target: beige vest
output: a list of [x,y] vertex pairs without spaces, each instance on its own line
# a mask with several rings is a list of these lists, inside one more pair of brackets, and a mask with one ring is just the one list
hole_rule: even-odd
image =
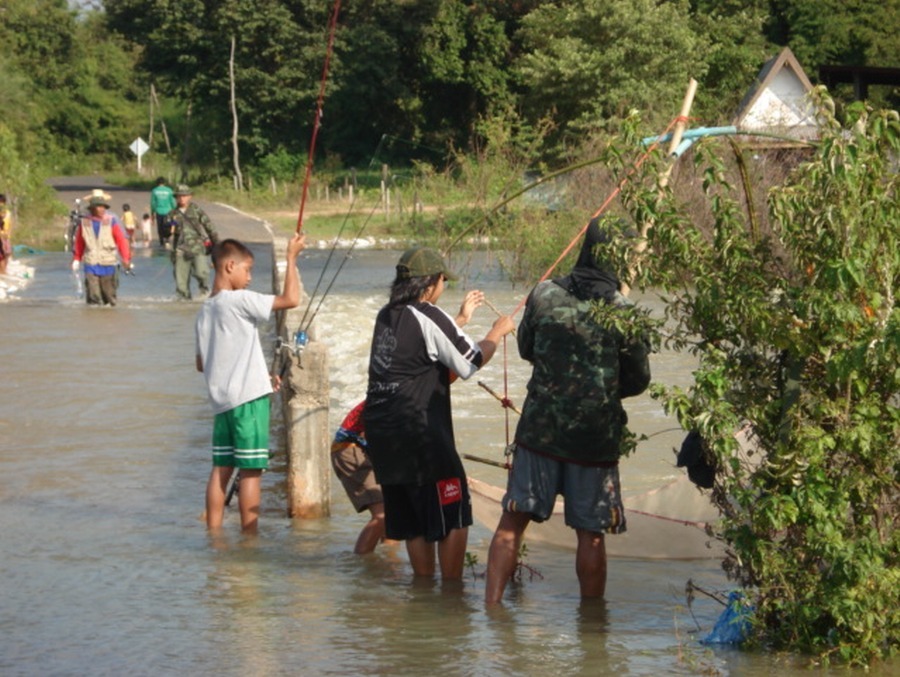
[[83,256],[83,264],[88,265],[96,265],[113,266],[117,264],[117,247],[112,234],[112,218],[108,214],[103,217],[98,235],[94,234],[91,217],[83,217],[81,223],[82,233],[85,243],[85,250]]

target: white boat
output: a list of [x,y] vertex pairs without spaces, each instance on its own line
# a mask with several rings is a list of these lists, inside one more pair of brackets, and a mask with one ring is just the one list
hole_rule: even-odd
[[[707,534],[707,525],[718,520],[718,512],[706,494],[702,493],[687,477],[683,476],[661,487],[642,494],[624,498],[627,532],[608,536],[604,539],[608,557],[651,559],[671,559],[686,560],[724,557],[724,547],[721,542]],[[575,531],[565,525],[563,500],[558,498],[551,519],[541,523],[531,522],[525,533],[525,543],[545,543],[573,550],[576,546]],[[505,490],[474,478],[468,478],[474,518],[492,530],[496,528],[502,512],[501,502]]]

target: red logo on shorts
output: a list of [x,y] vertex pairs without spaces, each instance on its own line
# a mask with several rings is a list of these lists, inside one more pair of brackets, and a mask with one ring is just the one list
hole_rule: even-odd
[[440,498],[440,502],[442,506],[458,502],[461,500],[462,495],[460,479],[458,477],[445,480],[440,480],[437,484]]

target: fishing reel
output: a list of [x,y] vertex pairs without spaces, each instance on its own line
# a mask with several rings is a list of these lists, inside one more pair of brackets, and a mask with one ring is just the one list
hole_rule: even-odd
[[276,351],[287,351],[299,358],[309,342],[309,338],[307,332],[303,330],[299,330],[294,334],[293,341],[288,342],[280,337],[276,337]]
[[292,355],[297,358],[299,365],[303,351],[310,341],[307,332],[303,330],[299,330],[294,334],[293,341],[286,341],[280,337],[276,337],[276,350],[277,354],[282,356],[282,364],[279,375],[282,379],[289,368],[291,363],[290,359],[285,359],[283,354],[287,353]]
[[295,334],[294,333],[293,349],[294,354],[299,358],[309,342],[309,338],[307,332],[299,328]]

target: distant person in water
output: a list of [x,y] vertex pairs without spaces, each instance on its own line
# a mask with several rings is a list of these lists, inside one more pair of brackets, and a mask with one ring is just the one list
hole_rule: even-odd
[[11,234],[12,226],[12,216],[10,211],[7,207],[7,202],[5,194],[0,194],[0,274],[7,274],[8,263],[12,256]]
[[170,247],[171,226],[169,222],[169,214],[176,206],[176,202],[174,196],[174,191],[168,186],[164,177],[159,177],[156,182],[156,186],[151,190],[150,203],[150,207],[151,213],[156,220],[158,232],[158,239],[160,247]]
[[455,446],[450,399],[451,373],[467,380],[491,359],[500,340],[515,327],[508,315],[497,319],[483,340],[475,342],[462,331],[452,317],[435,305],[445,290],[446,281],[454,277],[438,251],[416,247],[405,252],[398,262],[388,304],[378,313],[373,334],[364,418],[368,452],[384,494],[386,538],[404,540],[415,577],[433,577],[439,562],[442,580],[461,580],[463,571],[468,529],[473,520],[465,471]]
[[136,227],[136,222],[134,213],[132,212],[129,203],[124,203],[122,209],[122,224],[125,229],[130,245],[133,246]]
[[142,240],[145,247],[149,247],[152,243],[152,221],[149,213],[143,213],[141,221],[141,226]]
[[77,275],[83,264],[85,299],[88,305],[116,305],[119,280],[118,265],[120,261],[127,272],[133,271],[130,246],[125,232],[116,215],[109,211],[110,196],[96,189],[88,199],[88,214],[80,218],[79,226],[76,230],[73,251],[72,269]]
[[199,295],[204,296],[209,293],[209,271],[208,258],[213,246],[219,240],[218,235],[210,219],[204,210],[192,201],[192,190],[186,185],[180,184],[175,193],[177,207],[169,213],[173,251],[171,255],[173,264],[177,299],[182,300],[190,300],[192,296],[190,288],[191,277],[197,281]]
[[627,417],[620,400],[641,393],[650,383],[648,348],[641,339],[627,339],[619,330],[595,319],[593,308],[597,303],[621,307],[631,304],[619,291],[619,282],[611,267],[597,254],[599,246],[611,240],[595,218],[589,225],[578,261],[569,275],[539,283],[529,295],[517,335],[520,357],[532,363],[533,369],[514,439],[514,452],[501,517],[490,545],[484,597],[487,604],[500,603],[506,584],[514,573],[524,532],[530,522],[550,519],[557,494],[564,495],[566,525],[574,529],[577,536],[576,569],[582,598],[604,597],[607,571],[604,533],[624,533],[626,526],[620,487],[618,464]]

